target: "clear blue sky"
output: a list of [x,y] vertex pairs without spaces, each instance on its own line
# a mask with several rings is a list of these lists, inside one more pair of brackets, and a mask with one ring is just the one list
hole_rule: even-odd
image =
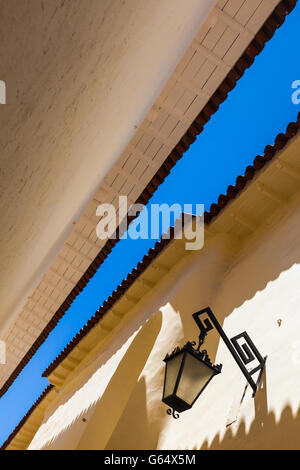
[[[300,109],[300,105],[293,105],[291,99],[292,92],[291,85],[294,80],[300,79],[300,59],[299,44],[300,4],[295,9],[245,74],[197,139],[152,198],[150,203],[204,203],[206,210],[230,184],[234,184],[237,176],[245,171],[246,166],[252,163],[256,155],[262,153],[266,145],[273,143],[278,132],[284,132],[288,123],[295,120]],[[155,242],[151,240],[121,240],[84,290],[78,297],[58,325],[22,372],[6,394],[0,400],[0,443],[5,440],[48,384],[48,380],[41,377],[43,371],[94,313]]]

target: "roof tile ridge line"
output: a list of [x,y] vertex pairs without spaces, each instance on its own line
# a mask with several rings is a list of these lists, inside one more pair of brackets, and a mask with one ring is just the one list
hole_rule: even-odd
[[300,128],[300,111],[297,116],[297,120],[288,124],[285,133],[279,133],[276,137],[273,145],[267,145],[264,150],[264,154],[256,156],[252,165],[247,166],[246,170],[244,175],[239,175],[236,179],[235,185],[229,185],[226,194],[221,194],[218,199],[217,203],[213,203],[210,207],[210,209],[204,213],[205,224],[209,225],[215,217],[219,214],[221,210],[225,208],[229,202],[237,197],[238,195],[263,167],[273,160],[280,150],[282,150],[292,138],[296,136]]
[[[104,302],[100,308],[95,313],[64,348],[60,353],[49,365],[42,374],[42,377],[48,377],[62,361],[77,345],[102,319],[111,309],[115,303],[119,301],[122,297],[135,282],[141,274],[142,275],[151,264],[164,250],[174,238],[175,228],[177,221],[182,221],[182,216],[176,220],[174,226],[170,227],[168,232],[169,238],[164,238],[167,234],[163,234],[160,240],[156,242],[155,246],[148,251],[127,276]],[[185,214],[182,212],[181,216]]]
[[6,440],[2,445],[0,448],[0,450],[5,450],[24,425],[25,425],[27,421],[34,411],[54,387],[54,385],[50,384],[44,389],[44,390],[21,420],[20,421]]
[[[300,127],[300,113],[299,111],[296,122],[290,122],[287,127],[285,133],[279,133],[276,137],[273,145],[267,145],[264,150],[264,156],[258,155],[255,157],[253,165],[249,165],[246,169],[244,176],[238,176],[236,182],[235,186],[230,185],[227,191],[227,195],[220,195],[217,204],[212,204],[210,211],[204,213],[205,224],[208,225],[230,201],[235,199],[246,187],[246,186],[263,167],[272,161],[279,151],[283,149],[290,140],[297,135]],[[132,279],[129,286],[122,286],[128,282],[128,277],[131,277],[136,268],[134,268],[111,295],[103,304],[103,305],[86,324],[74,337],[42,374],[43,377],[48,377],[55,369],[67,356],[81,340],[95,326],[112,307],[114,303],[118,301],[126,291],[135,282],[136,278]],[[150,252],[152,253],[155,249],[150,249],[149,251],[138,264],[139,265],[144,263],[148,257]],[[121,290],[125,287],[125,289],[117,299],[113,298],[119,289]],[[183,212],[172,228],[173,232],[177,221],[183,221],[183,217],[186,213]],[[154,258],[152,258],[137,277],[146,269]],[[101,310],[105,304],[109,305],[102,314]],[[163,236],[162,238],[156,245],[163,242]],[[161,251],[158,251],[155,256],[159,255]]]
[[[197,135],[202,131],[204,126],[218,109],[220,104],[225,101],[229,92],[235,87],[238,80],[242,77],[245,70],[250,67],[256,57],[263,49],[265,45],[271,38],[275,32],[284,22],[286,17],[296,6],[298,0],[281,0],[267,19],[236,63],[186,132],[158,170],[139,197],[136,202],[147,202],[154,193],[157,188],[164,180],[176,163],[188,149],[191,144],[195,141]],[[0,398],[3,396],[26,365],[57,324],[59,320],[65,313],[77,296],[83,289],[108,255],[116,243],[116,240],[109,239],[69,294],[43,330],[40,335],[27,352],[3,385],[0,390]],[[129,224],[135,217],[128,217]]]

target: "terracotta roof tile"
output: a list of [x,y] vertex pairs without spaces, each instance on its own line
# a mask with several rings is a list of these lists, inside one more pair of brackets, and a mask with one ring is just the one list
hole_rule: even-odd
[[46,388],[26,414],[15,428],[13,431],[2,445],[0,448],[0,450],[5,450],[9,445],[24,425],[34,411],[37,407],[54,387],[53,385],[48,385]]
[[256,156],[253,165],[247,167],[244,175],[239,175],[234,186],[230,185],[227,190],[226,194],[222,194],[219,196],[217,204],[212,204],[209,211],[205,213],[205,223],[209,224],[228,203],[232,199],[234,199],[239,192],[246,186],[247,182],[251,181],[259,170],[261,169],[276,155],[278,151],[282,150],[292,137],[293,138],[298,132],[300,125],[300,114],[299,112],[296,122],[291,122],[287,127],[285,134],[281,133],[277,135],[273,146],[269,145],[265,147],[264,154]]

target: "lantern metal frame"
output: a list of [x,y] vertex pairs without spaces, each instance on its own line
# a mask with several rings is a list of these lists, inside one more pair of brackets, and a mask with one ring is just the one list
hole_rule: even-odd
[[[209,331],[213,330],[215,328],[221,337],[234,359],[243,374],[251,387],[253,391],[252,397],[254,397],[260,382],[264,368],[267,356],[263,357],[261,355],[246,331],[243,332],[229,339],[214,315],[211,309],[208,307],[193,314],[193,317],[200,330],[199,341],[199,346],[203,343]],[[245,366],[256,360],[258,361],[258,365],[250,371]],[[259,372],[256,382],[253,380],[252,376],[258,372]],[[242,338],[244,339],[245,343],[241,345],[237,342]],[[208,316],[203,321],[199,318],[205,314]]]
[[[165,397],[166,378],[167,372],[167,365],[165,370],[165,377],[163,391],[163,397],[162,401],[170,407],[167,411],[168,414],[172,414],[175,419],[179,418],[179,413],[190,409],[198,398],[213,378],[213,377],[221,372],[222,364],[216,365],[212,364],[206,350],[200,351],[198,346],[197,350],[193,347],[197,344],[194,342],[187,342],[181,349],[177,347],[171,354],[167,354],[163,361],[167,364],[168,361],[181,354],[183,355],[174,387],[172,395]],[[187,354],[191,355],[210,369],[211,369],[213,373],[206,383],[201,389],[194,399],[191,404],[189,404],[176,395],[183,372]]]
[[[253,391],[252,397],[254,397],[259,385],[263,372],[267,356],[263,357],[258,350],[249,336],[245,331],[229,339],[218,321],[209,307],[208,307],[197,312],[192,315],[200,331],[198,347],[194,348],[196,342],[187,342],[182,349],[176,348],[169,356],[168,353],[163,361],[167,363],[169,360],[182,353],[191,354],[196,358],[212,369],[214,373],[207,382],[190,405],[182,400],[182,410],[175,410],[172,404],[178,408],[178,404],[181,400],[176,394],[185,364],[185,354],[183,357],[176,380],[172,396],[164,397],[165,392],[167,369],[166,365],[163,395],[163,402],[172,407],[166,411],[176,419],[179,417],[179,413],[191,408],[199,396],[211,381],[213,377],[221,372],[222,365],[213,365],[210,360],[206,350],[199,351],[202,346],[209,331],[215,329],[222,339]],[[259,364],[249,371],[245,366],[257,360]],[[257,380],[255,381],[252,376],[258,372]],[[242,345],[238,344],[240,339],[245,340]],[[202,321],[201,317],[205,315],[207,316]]]

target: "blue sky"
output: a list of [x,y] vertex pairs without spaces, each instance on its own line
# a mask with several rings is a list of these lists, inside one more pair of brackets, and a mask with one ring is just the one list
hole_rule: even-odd
[[[230,184],[234,184],[236,177],[244,172],[247,165],[252,164],[256,155],[262,153],[266,144],[273,144],[277,133],[284,132],[288,123],[296,120],[300,105],[294,105],[291,100],[292,93],[291,82],[300,79],[300,54],[298,44],[298,35],[300,20],[300,4],[287,18],[285,22],[245,74],[223,104],[205,127],[204,130],[154,195],[149,203],[157,203],[204,204],[206,210]],[[5,440],[48,384],[48,380],[41,377],[42,372],[52,361],[94,313],[155,242],[154,240],[128,240],[119,242],[85,289],[77,298],[64,317],[19,376],[9,390],[0,400],[0,444]]]

